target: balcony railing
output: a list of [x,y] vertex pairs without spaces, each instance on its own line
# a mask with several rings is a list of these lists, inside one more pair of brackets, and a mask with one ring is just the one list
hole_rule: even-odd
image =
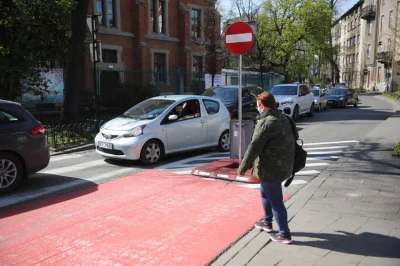
[[376,9],[375,5],[371,5],[364,7],[361,12],[360,17],[362,19],[368,19],[373,18],[375,17]]
[[386,62],[386,64],[391,62],[392,60],[392,54],[388,51],[384,51],[382,52],[378,52],[376,56],[376,60],[381,63],[385,64]]

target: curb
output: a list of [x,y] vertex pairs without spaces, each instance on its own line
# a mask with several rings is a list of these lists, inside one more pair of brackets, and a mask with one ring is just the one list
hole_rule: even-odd
[[90,150],[95,148],[95,146],[92,142],[91,144],[87,144],[73,147],[71,148],[57,149],[51,148],[50,151],[50,156],[55,156],[77,152],[85,151]]
[[395,112],[400,112],[400,102],[388,97],[381,95],[376,95],[377,98],[388,103],[392,104],[393,107]]

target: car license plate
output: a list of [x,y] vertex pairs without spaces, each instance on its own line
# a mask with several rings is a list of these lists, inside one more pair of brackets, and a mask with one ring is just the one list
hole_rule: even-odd
[[110,143],[99,141],[98,143],[98,147],[108,149],[113,149],[113,145],[114,144]]

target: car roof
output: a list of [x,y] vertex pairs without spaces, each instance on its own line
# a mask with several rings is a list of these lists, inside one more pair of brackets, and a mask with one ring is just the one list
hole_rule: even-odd
[[[229,88],[236,89],[240,86],[236,85],[225,85],[221,86],[217,86],[209,88],[207,89],[212,90],[222,88]],[[254,87],[257,87],[261,89],[262,88],[257,85],[249,84],[245,84],[247,85],[242,85],[242,89]]]
[[217,98],[207,96],[195,95],[166,95],[162,96],[157,96],[150,99],[162,99],[178,101],[188,99],[211,99],[216,100]]
[[296,87],[300,85],[306,85],[304,84],[298,83],[300,84],[294,83],[285,83],[283,84],[276,84],[273,86],[296,86]]
[[18,106],[22,106],[21,105],[20,103],[6,100],[0,99],[0,105],[1,103],[6,104],[13,104]]

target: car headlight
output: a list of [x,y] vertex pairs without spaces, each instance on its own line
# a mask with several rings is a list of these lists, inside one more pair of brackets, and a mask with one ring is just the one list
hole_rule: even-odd
[[122,137],[136,137],[143,134],[143,130],[145,126],[146,125],[141,125],[143,126],[136,127],[132,129],[127,133],[122,135],[124,136]]
[[344,97],[339,98],[340,101],[343,101],[344,99]]
[[314,103],[317,103],[317,100],[314,100]]
[[284,101],[286,102],[281,102],[281,105],[285,106],[289,106],[293,104],[295,102],[293,101]]

